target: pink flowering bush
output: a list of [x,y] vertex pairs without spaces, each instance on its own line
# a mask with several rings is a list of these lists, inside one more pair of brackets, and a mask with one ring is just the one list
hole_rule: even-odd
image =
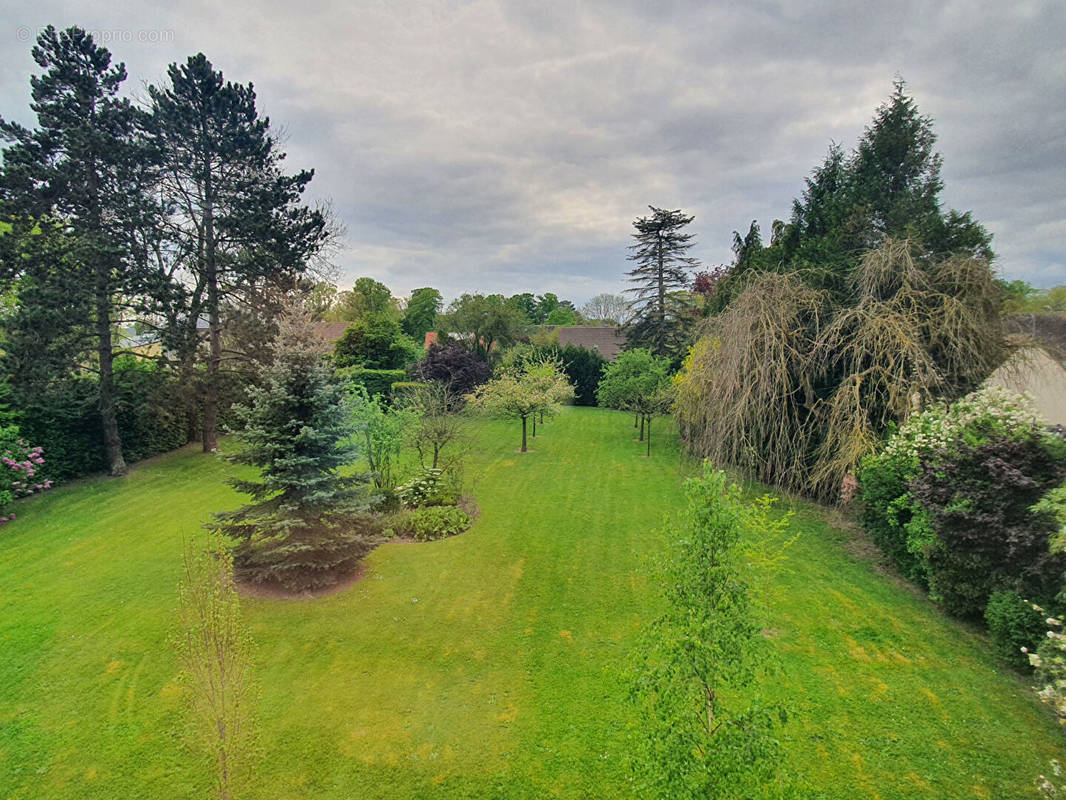
[[21,438],[17,426],[8,426],[0,430],[0,526],[15,519],[16,515],[12,507],[16,499],[45,491],[52,487],[53,482],[42,474],[45,461],[42,447],[31,447],[25,439]]

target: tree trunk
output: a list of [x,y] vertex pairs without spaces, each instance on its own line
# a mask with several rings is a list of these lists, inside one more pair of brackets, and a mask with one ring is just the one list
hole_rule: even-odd
[[126,474],[127,467],[123,454],[114,401],[113,353],[112,349],[110,315],[110,296],[107,290],[107,274],[99,274],[96,301],[96,317],[98,354],[100,374],[99,387],[99,410],[108,461],[109,475],[118,476]]
[[435,442],[433,446],[433,451],[432,468],[437,470],[440,449],[439,444]]
[[652,421],[650,415],[647,420],[647,434],[646,438],[647,444],[647,456],[650,457],[651,437],[651,425]]
[[180,371],[185,407],[186,444],[199,440],[201,432],[197,400],[197,393],[194,387],[193,366],[191,359],[185,359]]
[[[94,260],[95,281],[94,294],[96,317],[96,336],[100,375],[99,386],[99,413],[108,461],[109,475],[116,476],[127,474],[127,466],[123,455],[114,402],[114,381],[111,318],[113,297],[110,261],[105,261],[98,252]],[[89,216],[91,229],[100,233],[102,215],[100,210],[95,159],[90,158],[87,167],[90,202]]]
[[527,452],[527,419],[524,414],[522,417],[522,441],[521,452]]
[[532,438],[536,438],[537,422],[537,415],[535,412],[532,416]]
[[214,229],[212,195],[213,189],[209,170],[204,183],[205,200],[203,214],[205,249],[205,268],[208,299],[210,356],[209,356],[206,380],[203,416],[203,452],[214,452],[217,448],[217,420],[220,388],[219,384],[221,355],[221,328],[219,310],[219,294]]
[[639,441],[643,442],[645,438],[645,419],[644,415],[640,415],[640,432]]
[[635,413],[634,418],[634,423],[633,425],[634,429],[638,428],[639,420],[639,414]]
[[[658,247],[658,292],[657,315],[658,321],[656,337],[662,337],[665,324],[665,297],[664,272],[665,268],[664,261],[664,246],[659,232],[660,239]],[[658,355],[663,355],[662,348],[660,345]]]

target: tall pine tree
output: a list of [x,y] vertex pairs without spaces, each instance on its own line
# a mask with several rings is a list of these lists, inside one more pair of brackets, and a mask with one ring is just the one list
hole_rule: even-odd
[[[61,332],[69,371],[95,366],[99,375],[99,415],[111,475],[127,471],[116,419],[113,368],[115,345],[113,331],[125,306],[145,289],[144,230],[153,228],[156,209],[147,190],[153,179],[153,155],[143,136],[144,115],[117,94],[127,75],[123,64],[111,65],[111,54],[82,29],[73,27],[61,32],[49,25],[39,36],[31,55],[44,72],[31,78],[32,109],[38,117],[38,127],[33,131],[11,122],[0,122],[0,131],[8,141],[0,183],[5,214],[12,220],[17,256],[4,259],[3,279],[24,283],[17,326],[25,333],[42,322]],[[55,315],[55,301],[70,314],[63,320]],[[48,257],[40,258],[42,247],[53,249]]]
[[631,347],[646,347],[657,355],[677,359],[684,347],[684,309],[681,297],[690,282],[689,270],[698,267],[698,260],[685,255],[693,245],[694,234],[683,230],[695,218],[676,210],[672,211],[649,206],[652,215],[636,219],[633,224],[636,230],[628,259],[637,265],[626,274],[633,286],[625,291],[633,296],[631,306],[634,316],[627,328],[627,341]]
[[186,345],[186,359],[194,357],[202,318],[207,320],[208,357],[203,393],[203,450],[216,449],[225,320],[221,312],[227,301],[237,302],[268,282],[290,280],[305,270],[308,260],[322,249],[329,234],[324,214],[301,203],[301,195],[312,178],[313,170],[285,176],[281,170],[282,154],[267,118],[259,116],[253,86],[227,82],[202,53],[189,58],[184,65],[170,65],[168,87],[150,87],[155,142],[164,159],[163,193],[171,210],[169,256],[178,263],[177,272],[186,277],[180,313],[170,315],[182,328],[176,339]]
[[942,158],[935,150],[936,137],[931,118],[921,113],[902,80],[896,80],[890,97],[879,107],[856,147],[849,153],[833,143],[824,161],[807,177],[802,195],[794,201],[789,223],[775,223],[775,239],[765,248],[759,241],[749,242],[738,252],[724,292],[726,301],[737,295],[750,278],[747,272],[797,272],[808,285],[829,290],[837,301],[845,302],[850,292],[848,278],[857,269],[864,253],[889,239],[913,241],[932,257],[955,255],[992,260],[991,235],[968,213],[942,209],[940,201]]

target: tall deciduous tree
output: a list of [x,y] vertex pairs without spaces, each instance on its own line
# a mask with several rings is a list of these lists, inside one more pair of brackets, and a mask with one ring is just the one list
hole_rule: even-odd
[[[43,226],[59,230],[47,243],[66,250],[55,266],[21,256],[4,261],[4,278],[18,280],[33,270],[29,282],[37,293],[24,294],[23,301],[70,295],[63,304],[76,313],[64,326],[69,346],[83,335],[93,343],[76,355],[89,351],[99,373],[99,414],[111,475],[127,471],[116,419],[113,368],[114,351],[113,328],[120,320],[120,302],[137,296],[143,289],[144,242],[137,234],[150,225],[155,209],[147,189],[152,179],[152,156],[142,137],[143,115],[117,93],[127,74],[123,64],[111,65],[111,54],[82,29],[74,27],[61,32],[49,25],[40,35],[31,54],[43,73],[31,78],[32,109],[38,117],[38,128],[32,131],[10,122],[0,122],[0,131],[12,144],[5,150],[2,183],[4,210],[14,219],[16,236],[41,236]],[[38,248],[44,239],[29,239],[30,249]],[[36,309],[48,317],[49,309]]]
[[523,313],[506,301],[502,295],[463,294],[450,305],[444,323],[448,329],[467,337],[471,348],[487,359],[494,345],[506,346],[515,343],[526,329],[527,321]]
[[693,245],[694,234],[684,230],[695,218],[676,210],[667,210],[649,206],[652,215],[636,219],[633,224],[636,230],[628,259],[636,264],[627,274],[632,287],[625,290],[632,295],[633,319],[627,327],[627,339],[632,345],[647,347],[657,355],[676,358],[683,347],[684,333],[680,296],[692,281],[688,271],[698,266],[698,261],[686,254]]
[[609,293],[601,293],[591,298],[582,308],[581,313],[588,321],[604,325],[625,325],[630,321],[631,313],[630,304],[623,296]]
[[331,313],[332,318],[341,321],[355,321],[366,314],[387,315],[399,321],[400,315],[398,303],[392,296],[391,291],[385,284],[368,277],[361,277],[355,281],[353,288],[342,292],[338,295]]
[[336,343],[334,352],[335,362],[338,367],[356,366],[371,369],[401,369],[417,360],[422,348],[402,331],[400,324],[388,314],[366,314],[351,324]]
[[413,291],[405,309],[403,321],[403,327],[405,332],[421,345],[424,341],[426,333],[434,329],[437,323],[437,318],[442,308],[442,297],[439,291],[430,287],[422,287]]
[[189,340],[198,341],[197,328],[202,317],[207,319],[208,355],[203,405],[203,449],[208,452],[217,448],[217,426],[224,323],[220,312],[227,298],[239,299],[243,292],[262,283],[303,272],[309,259],[324,246],[329,233],[324,214],[301,203],[301,195],[314,174],[309,170],[286,176],[281,170],[282,154],[267,118],[259,116],[253,86],[227,82],[202,53],[189,58],[185,64],[169,66],[167,87],[150,87],[156,144],[165,161],[164,193],[172,211],[168,233],[172,256],[188,279],[180,317]]

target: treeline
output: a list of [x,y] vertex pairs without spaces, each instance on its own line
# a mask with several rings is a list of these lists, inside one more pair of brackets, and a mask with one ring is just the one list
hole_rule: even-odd
[[[733,264],[697,275],[687,293],[676,291],[675,309],[687,302],[690,332],[674,405],[684,444],[692,454],[816,500],[851,507],[899,572],[922,586],[947,613],[986,625],[1004,660],[1018,667],[1037,666],[1052,702],[1061,703],[1061,653],[1055,628],[1066,597],[1062,538],[1066,442],[1062,428],[1049,426],[1022,397],[986,386],[987,379],[1012,353],[1005,316],[1011,312],[1056,313],[1060,289],[1040,290],[995,276],[990,234],[969,214],[941,207],[941,165],[930,118],[921,114],[900,81],[851,152],[833,144],[824,162],[813,170],[787,221],[774,221],[768,244],[756,223],[734,237]],[[675,312],[680,331],[687,317]]]
[[31,52],[41,71],[30,79],[35,128],[3,120],[0,129],[6,142],[0,176],[0,207],[7,229],[0,238],[0,280],[5,294],[1,367],[22,427],[47,444],[58,478],[104,467],[114,476],[125,472],[127,461],[179,445],[195,432],[206,451],[216,448],[220,415],[227,406],[227,372],[252,374],[260,367],[272,313],[308,289],[308,277],[332,237],[329,215],[301,200],[313,172],[284,173],[278,136],[258,110],[253,86],[229,83],[202,53],[170,66],[165,84],[149,86],[145,103],[137,105],[119,94],[128,74],[84,30],[47,27]]
[[787,221],[774,221],[769,244],[764,242],[757,222],[734,236],[734,261],[728,268],[699,276],[703,315],[680,380],[677,412],[688,449],[698,455],[741,468],[757,479],[824,500],[837,500],[843,482],[863,457],[915,408],[939,399],[953,400],[977,388],[1008,355],[1002,320],[1006,296],[992,269],[991,235],[969,214],[942,208],[940,197],[943,184],[931,118],[922,115],[900,81],[850,153],[835,143],[809,178]]
[[[199,439],[205,452],[215,449],[229,409],[270,363],[278,318],[298,306],[319,320],[350,322],[335,352],[335,363],[375,393],[388,393],[393,383],[417,379],[427,331],[438,331],[440,344],[458,343],[485,362],[498,361],[503,350],[528,339],[537,326],[615,325],[626,321],[628,303],[617,295],[599,295],[581,308],[553,294],[465,294],[445,307],[440,291],[424,286],[403,300],[372,278],[360,278],[350,290],[339,292],[330,280],[328,257],[337,226],[326,207],[315,207],[302,199],[314,171],[285,171],[277,132],[258,107],[253,85],[229,82],[202,53],[170,66],[164,83],[150,86],[141,104],[122,96],[127,71],[84,30],[43,30],[32,51],[40,72],[31,78],[33,128],[0,119],[4,145],[0,184],[0,374],[3,384],[8,440],[23,435],[46,449],[50,478],[67,478],[103,470],[119,476],[128,463]],[[594,402],[592,378],[579,378],[577,364],[589,360],[585,353],[558,351],[581,387],[579,402]],[[555,347],[545,336],[541,348]]]

